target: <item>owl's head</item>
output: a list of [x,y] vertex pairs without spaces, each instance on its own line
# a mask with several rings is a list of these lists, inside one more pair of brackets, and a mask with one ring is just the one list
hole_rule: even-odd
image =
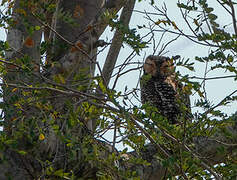
[[149,74],[153,76],[154,77],[166,77],[174,73],[174,61],[173,63],[174,58],[170,58],[172,59],[168,58],[170,57],[158,56],[151,55],[147,57],[144,64],[144,72],[145,74]]

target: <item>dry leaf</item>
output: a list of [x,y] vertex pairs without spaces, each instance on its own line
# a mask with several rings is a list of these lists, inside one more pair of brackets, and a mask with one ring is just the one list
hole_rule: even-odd
[[74,10],[73,16],[79,18],[83,16],[84,15],[84,11],[83,8],[80,7],[80,5],[77,5]]
[[42,132],[39,136],[39,140],[41,140],[41,141],[45,139],[44,133],[43,135]]
[[34,41],[31,37],[27,37],[24,43],[25,46],[29,48],[35,47],[34,46]]
[[14,88],[13,87],[12,92],[14,92],[19,88]]
[[71,48],[71,52],[74,52],[78,50],[78,48],[81,49],[83,49],[83,44],[79,41],[78,40],[75,44],[75,46]]

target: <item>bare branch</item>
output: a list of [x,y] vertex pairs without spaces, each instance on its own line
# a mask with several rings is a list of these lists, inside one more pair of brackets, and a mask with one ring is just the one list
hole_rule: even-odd
[[[105,62],[103,69],[102,74],[105,80],[105,84],[106,86],[109,84],[113,70],[115,66],[117,59],[119,53],[123,42],[123,37],[122,33],[118,30],[117,29],[114,35],[110,49]],[[121,22],[123,22],[123,25],[128,27],[135,3],[135,0],[129,0],[122,11],[120,19]]]
[[221,76],[217,77],[219,76],[215,77],[203,77],[205,78],[195,76],[191,77],[190,78],[190,79],[194,79],[207,80],[215,80],[229,78],[236,78],[237,76],[235,75],[232,75],[228,76]]
[[235,14],[235,10],[233,4],[234,3],[230,0],[229,1],[229,5],[231,9],[231,13],[233,24],[234,29],[235,33],[236,36],[237,34],[237,23]]

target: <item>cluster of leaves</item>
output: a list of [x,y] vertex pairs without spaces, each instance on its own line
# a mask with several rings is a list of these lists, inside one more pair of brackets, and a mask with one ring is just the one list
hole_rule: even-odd
[[75,22],[75,18],[74,20],[70,12],[66,12],[62,9],[59,9],[58,16],[58,18],[67,23],[73,26],[80,26]]
[[[193,24],[196,25],[196,29],[194,30],[197,34],[197,40],[208,44],[206,45],[212,47],[208,56],[204,57],[195,57],[195,60],[204,63],[213,62],[209,70],[212,71],[217,69],[221,69],[227,71],[228,71],[234,75],[237,75],[236,66],[234,60],[236,56],[237,49],[237,45],[236,34],[232,33],[226,32],[224,28],[221,28],[217,22],[218,16],[214,12],[214,8],[209,5],[206,0],[200,0],[197,2],[192,2],[194,3],[188,2],[187,4],[181,3],[178,4],[178,7],[185,10],[189,13],[191,11],[198,13],[197,18],[194,18]],[[231,8],[236,2],[221,1],[222,6],[228,6]],[[209,30],[207,31],[203,29],[203,24],[208,24]],[[207,104],[200,101],[200,106],[206,106]],[[194,5],[199,5],[197,6]]]
[[131,29],[129,27],[125,26],[124,26],[123,22],[117,20],[117,16],[111,16],[111,14],[110,13],[106,13],[105,16],[105,18],[108,24],[112,29],[112,30],[115,29],[120,30],[118,31],[122,34],[123,40],[126,43],[132,48],[133,48],[135,52],[139,55],[140,51],[145,48],[147,47],[147,42],[144,42],[140,36],[141,35],[137,34],[137,30],[135,28]]
[[164,24],[166,27],[166,25],[173,26],[174,29],[178,29],[176,23],[174,21],[164,20],[159,20],[154,23],[157,25]]

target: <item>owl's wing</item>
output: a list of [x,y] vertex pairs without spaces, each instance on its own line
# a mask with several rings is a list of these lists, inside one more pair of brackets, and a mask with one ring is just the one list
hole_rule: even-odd
[[145,104],[148,100],[149,102],[149,97],[146,96],[150,96],[150,89],[152,89],[151,84],[151,80],[152,76],[148,74],[144,74],[140,79],[140,83],[141,95],[141,100],[142,104]]
[[182,108],[183,106],[183,110],[185,113],[185,118],[187,119],[191,119],[193,117],[191,111],[191,107],[190,96],[188,92],[186,91],[184,87],[185,87],[179,80],[178,85],[178,90],[177,90],[179,95],[178,97],[180,101]]
[[191,110],[190,97],[188,93],[184,90],[184,86],[183,85],[175,76],[176,75],[170,75],[172,76],[168,76],[164,82],[167,84],[167,87],[163,87],[162,89],[164,89],[167,94],[168,97],[166,101],[167,101],[170,106],[174,106],[169,109],[176,109],[178,114],[182,115],[186,118],[184,119],[191,119],[192,117]]

